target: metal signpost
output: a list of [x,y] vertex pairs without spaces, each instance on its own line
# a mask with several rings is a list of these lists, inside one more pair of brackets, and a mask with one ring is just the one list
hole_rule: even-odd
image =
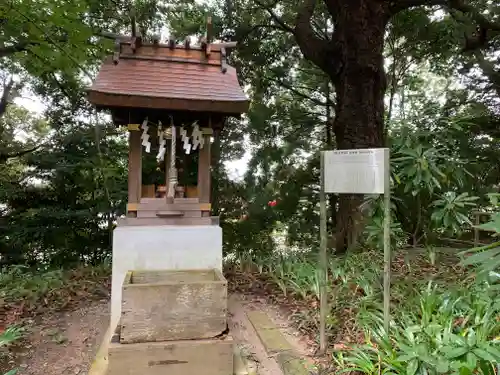
[[390,175],[389,148],[375,148],[371,149],[321,151],[320,176],[320,270],[321,278],[320,301],[320,351],[324,353],[326,349],[326,325],[327,303],[326,287],[327,283],[327,262],[326,193],[351,194],[384,194],[384,325],[387,333],[389,331],[390,309],[390,271],[391,259],[390,236]]

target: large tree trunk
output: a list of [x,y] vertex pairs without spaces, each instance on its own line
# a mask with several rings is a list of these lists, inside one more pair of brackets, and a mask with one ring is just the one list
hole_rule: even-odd
[[[384,95],[386,87],[386,78],[383,63],[383,53],[385,26],[387,17],[384,8],[377,2],[352,1],[346,2],[337,12],[337,24],[336,31],[341,47],[341,53],[343,66],[341,72],[333,77],[336,89],[336,118],[334,128],[338,149],[356,149],[378,147],[383,147],[384,109]],[[337,219],[336,251],[341,253],[346,251],[349,246],[355,245],[359,234],[362,230],[362,215],[359,210],[363,197],[352,195],[340,195]]]
[[[292,31],[305,58],[313,62],[330,76],[336,92],[336,111],[334,130],[338,149],[356,149],[383,146],[384,96],[386,85],[386,78],[383,63],[383,54],[385,27],[391,15],[391,1],[357,0],[324,0],[334,25],[334,32],[330,39],[321,39],[310,24],[318,0],[304,0],[304,4],[298,13],[295,27]],[[349,246],[354,244],[362,228],[362,216],[359,209],[362,197],[342,194],[339,198],[339,209],[337,215],[336,252],[345,252]]]

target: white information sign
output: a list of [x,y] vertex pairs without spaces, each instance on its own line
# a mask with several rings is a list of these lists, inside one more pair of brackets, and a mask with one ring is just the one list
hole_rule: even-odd
[[389,148],[374,148],[372,149],[322,151],[320,162],[320,259],[321,280],[320,289],[320,350],[324,353],[326,349],[326,335],[327,295],[326,286],[328,277],[327,266],[327,216],[326,193],[363,194],[384,194],[384,313],[384,326],[387,333],[389,333],[390,312],[391,249],[390,236],[391,215],[390,206],[390,181]]
[[387,180],[384,174],[389,173],[389,148],[374,148],[372,149],[346,150],[326,151],[324,153],[325,193],[332,193],[361,194],[382,194],[387,190],[385,185]]

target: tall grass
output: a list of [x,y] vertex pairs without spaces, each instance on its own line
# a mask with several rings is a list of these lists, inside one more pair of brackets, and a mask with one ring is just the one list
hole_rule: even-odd
[[382,313],[379,309],[363,310],[360,314],[359,321],[365,334],[365,342],[334,354],[333,358],[337,366],[336,373],[387,374],[426,375],[449,374],[465,375],[474,374],[494,375],[497,370],[496,366],[500,361],[500,304],[499,295],[487,285],[470,288],[450,287],[450,291],[444,292],[431,283],[411,300],[414,309],[398,309],[394,313],[389,336],[383,329]]
[[89,297],[97,295],[107,295],[107,286],[111,269],[108,263],[95,267],[83,267],[70,270],[33,270],[23,267],[11,267],[0,270],[0,298],[4,303],[4,309],[8,310],[14,307],[18,310],[21,306],[24,312],[45,312],[60,309]]
[[[448,374],[466,375],[475,373],[489,375],[495,374],[495,363],[500,362],[499,340],[500,330],[500,303],[497,291],[486,284],[473,284],[467,269],[459,265],[460,258],[454,253],[434,251],[431,258],[427,252],[401,251],[396,253],[393,261],[392,306],[391,336],[386,336],[383,329],[382,298],[382,254],[375,252],[352,254],[345,258],[331,258],[329,262],[329,310],[327,325],[330,347],[334,349],[332,373],[394,374],[421,375]],[[319,315],[318,309],[319,283],[316,254],[294,256],[276,256],[258,259],[241,259],[231,268],[240,270],[242,275],[253,274],[264,280],[267,288],[274,289],[282,297],[280,302],[299,304],[290,315],[299,329],[315,338],[318,331]]]

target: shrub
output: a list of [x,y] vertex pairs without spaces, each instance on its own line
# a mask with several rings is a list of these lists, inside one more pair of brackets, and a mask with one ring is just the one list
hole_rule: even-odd
[[359,321],[363,324],[367,342],[336,353],[334,359],[339,369],[336,373],[357,372],[364,374],[390,374],[421,375],[450,374],[465,375],[474,374],[495,375],[496,366],[500,361],[500,320],[500,301],[495,290],[487,286],[462,289],[444,293],[430,283],[428,288],[420,293],[414,300],[414,310],[408,310],[396,313],[392,322],[389,337],[383,329],[382,312],[377,309],[360,311]]

